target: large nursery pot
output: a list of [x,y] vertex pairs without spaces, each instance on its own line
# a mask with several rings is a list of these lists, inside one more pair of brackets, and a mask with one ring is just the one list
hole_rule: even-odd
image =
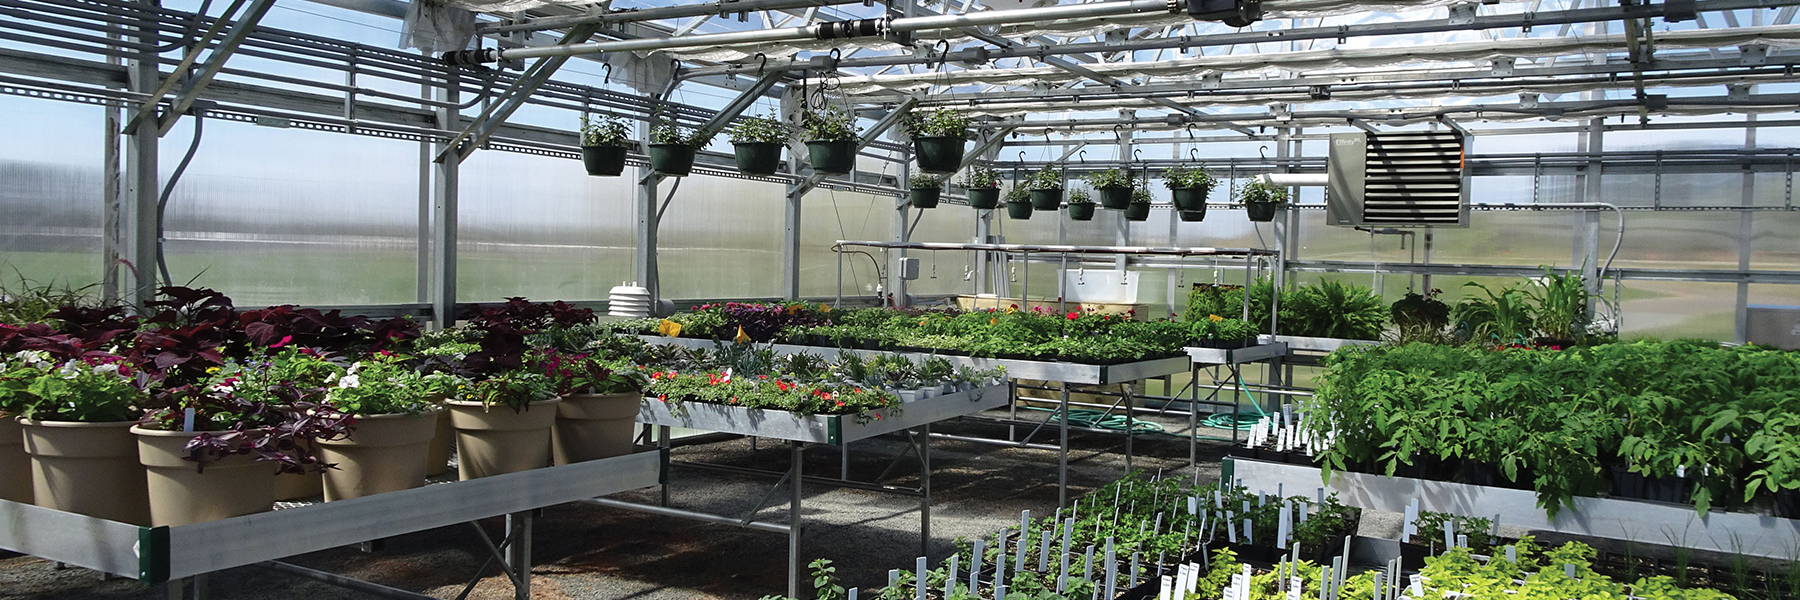
[[1245,209],[1250,221],[1255,222],[1271,222],[1277,212],[1281,207],[1279,203],[1263,202],[1252,202],[1245,204]]
[[585,169],[590,176],[617,176],[621,174],[625,165],[627,150],[624,146],[582,146],[582,158]]
[[423,485],[426,475],[427,460],[440,414],[445,411],[439,410],[414,415],[404,414],[386,414],[354,417],[352,434],[345,438],[318,441],[321,460],[337,467],[325,471],[323,479],[323,495],[327,502],[414,488]]
[[965,150],[965,140],[961,137],[945,137],[925,137],[915,138],[916,159],[919,166],[924,172],[939,174],[952,173],[960,169]]
[[1211,189],[1203,188],[1177,188],[1171,190],[1172,200],[1174,204],[1179,210],[1203,213],[1206,207],[1206,201]]
[[1031,218],[1033,210],[1033,204],[1028,201],[1010,201],[1005,204],[1009,218],[1022,220]]
[[925,209],[937,207],[941,196],[941,188],[912,188],[910,191],[909,202],[913,208]]
[[966,190],[969,204],[972,209],[983,210],[990,210],[998,207],[1001,195],[999,188],[972,188]]
[[1129,187],[1101,187],[1096,189],[1100,203],[1104,208],[1117,210],[1128,208],[1133,190]]
[[1036,210],[1056,210],[1061,206],[1064,189],[1035,189],[1029,191],[1032,207]]
[[1132,203],[1124,212],[1126,219],[1132,221],[1147,221],[1152,204],[1148,203]]
[[22,429],[15,418],[4,413],[0,413],[0,499],[29,504],[32,500],[32,486],[31,463],[29,455],[25,452]]
[[442,410],[437,413],[434,435],[428,447],[425,472],[428,477],[436,476],[449,471],[448,463],[450,454],[455,442],[455,430],[451,422],[450,411]]
[[856,157],[854,140],[833,141],[819,140],[806,141],[811,165],[815,171],[828,174],[846,174],[852,171]]
[[685,176],[690,173],[695,160],[697,149],[693,146],[685,144],[652,144],[649,148],[649,158],[651,167],[655,172],[669,176]]
[[1071,219],[1077,221],[1089,221],[1095,216],[1095,204],[1088,202],[1084,203],[1072,203],[1068,205],[1068,214]]
[[145,482],[145,468],[140,464],[136,438],[131,431],[136,421],[90,423],[51,421],[21,420],[25,451],[30,455],[33,502],[38,506],[136,525],[150,525],[151,517]]
[[1182,222],[1200,222],[1204,220],[1206,214],[1204,210],[1194,211],[1181,210],[1177,211],[1179,217]]
[[772,175],[778,171],[781,157],[782,144],[766,142],[740,142],[733,144],[737,168],[741,173],[755,175]]
[[465,480],[541,468],[551,463],[551,430],[556,420],[558,399],[530,403],[523,412],[499,405],[489,408],[478,402],[451,401],[447,403],[451,412],[452,422],[457,432],[457,447],[460,480]]
[[641,395],[633,393],[614,394],[572,394],[564,397],[562,402],[557,405],[553,441],[553,458],[556,466],[623,455],[631,452],[636,420],[642,399]]
[[274,504],[275,467],[268,462],[258,461],[254,455],[232,455],[206,464],[202,472],[196,463],[184,459],[187,443],[196,436],[196,432],[166,431],[132,427],[130,431],[136,435],[138,456],[145,472],[152,526],[177,526],[216,520],[268,511]]

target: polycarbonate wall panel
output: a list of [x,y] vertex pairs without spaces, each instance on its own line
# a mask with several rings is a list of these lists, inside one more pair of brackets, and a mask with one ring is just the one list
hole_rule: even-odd
[[[1738,263],[1738,240],[1740,217],[1736,212],[1660,212],[1632,211],[1626,213],[1625,237],[1614,266],[1665,269],[1711,269],[1736,270]],[[1602,216],[1600,243],[1601,261],[1610,252],[1616,238],[1612,215]]]
[[[1800,271],[1800,212],[1783,212],[1761,211],[1754,214],[1752,224],[1753,235],[1751,265],[1752,269],[1765,270]],[[1800,286],[1786,286],[1786,292],[1795,303],[1800,303]]]
[[[1623,326],[1620,335],[1625,338],[1697,338],[1719,340],[1732,340],[1734,336],[1736,291],[1736,284],[1657,281],[1626,281],[1621,293],[1623,308]],[[1606,300],[1612,300],[1611,284],[1606,287]]]
[[[885,241],[893,239],[892,228],[896,198],[892,196],[876,196],[825,189],[813,189],[803,199],[800,256],[801,295],[805,297],[832,297],[838,293],[839,256],[830,249],[837,240],[870,241]],[[848,252],[843,255],[842,290],[846,298],[861,296],[873,297],[878,280],[876,262],[880,260],[880,252],[863,248],[869,255]],[[783,237],[781,221],[782,204],[774,204],[776,220],[763,243],[778,249]],[[938,214],[968,213],[966,208],[940,205]],[[920,225],[920,231],[926,231],[928,226]],[[779,283],[779,271],[775,281]]]
[[21,277],[33,285],[54,285],[77,288],[97,284],[101,277],[102,179],[102,145],[103,109],[95,106],[0,96],[0,130],[6,131],[9,142],[0,144],[0,287],[18,287]]
[[[418,145],[413,142],[294,129],[277,129],[209,119],[193,162],[174,189],[166,211],[165,251],[172,282],[219,289],[244,307],[277,304],[353,304],[414,302],[417,297]],[[184,118],[163,140],[160,160],[165,183],[188,146],[193,127],[191,118]]]
[[[710,177],[685,177],[661,222],[658,250],[661,293],[664,298],[705,298],[770,297],[781,296],[783,220],[785,192],[783,185]],[[659,188],[659,201],[666,199],[674,180],[666,180]]]
[[[632,279],[636,220],[633,210],[636,190],[630,170],[622,177],[588,177],[579,161],[505,152],[478,152],[462,164],[459,226],[458,300],[468,302],[494,301],[516,295],[542,301],[606,299],[610,288]],[[676,281],[665,271],[664,282]]]

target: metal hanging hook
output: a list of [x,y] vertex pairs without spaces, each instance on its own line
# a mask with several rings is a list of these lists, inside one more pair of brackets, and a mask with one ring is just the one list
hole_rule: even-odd
[[1195,132],[1195,125],[1190,123],[1185,126],[1186,132],[1190,140],[1196,139]]
[[757,53],[755,56],[760,60],[758,69],[756,73],[759,78],[764,74],[768,60],[766,54],[762,53]]
[[610,79],[612,75],[612,65],[609,63],[603,63],[601,67],[605,70],[605,75],[603,81],[603,86],[607,86],[610,85]]
[[1191,159],[1197,161],[1201,160],[1198,154],[1198,148],[1189,148],[1189,154]]
[[928,60],[927,69],[941,69],[945,66],[951,47],[949,39],[939,40],[934,46],[937,60],[935,67],[931,66]]
[[1134,160],[1141,162],[1142,161],[1141,154],[1141,149],[1133,149],[1133,154]]
[[1085,150],[1082,150],[1077,153],[1078,158],[1078,162],[1085,164]]
[[1263,146],[1259,146],[1259,156],[1264,159],[1268,158],[1266,153],[1269,148],[1265,145]]

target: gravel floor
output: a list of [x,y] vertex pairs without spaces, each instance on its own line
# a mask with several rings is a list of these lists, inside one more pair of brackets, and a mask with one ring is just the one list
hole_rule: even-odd
[[[539,599],[753,599],[786,592],[786,536],[587,505],[563,505],[547,508],[533,530],[533,597]],[[985,534],[1017,521],[1019,510],[1048,511],[1057,504],[1055,452],[936,440],[932,444],[932,554],[934,561],[948,554],[956,537]],[[805,487],[803,559],[831,558],[848,586],[876,586],[884,583],[888,568],[910,568],[919,552],[917,498],[813,484]],[[343,547],[292,558],[293,563],[444,598],[454,598],[489,554],[466,524],[389,539],[377,553]],[[163,592],[129,580],[103,580],[98,573],[81,569],[54,569],[51,563],[31,557],[0,558],[0,599],[143,599],[164,597]],[[680,467],[673,473],[672,506],[741,517],[768,491],[774,480]],[[368,599],[374,597],[253,566],[212,575],[208,598]],[[1123,437],[1071,433],[1070,498],[1120,477],[1124,473]],[[678,448],[674,459],[780,471],[788,467],[788,448],[780,444],[739,439]],[[851,478],[867,481],[881,473],[908,444],[897,435],[852,444]],[[1135,468],[1174,472],[1187,462],[1187,443],[1163,435],[1137,438]],[[468,598],[511,599],[512,590],[504,575],[491,566]],[[818,446],[805,454],[809,475],[836,475],[839,465],[837,450]],[[1004,426],[962,423],[939,425],[936,431],[965,435],[1005,436]],[[1202,443],[1200,477],[1216,477],[1223,444]],[[885,482],[909,488],[918,485],[916,463],[909,458],[894,469]],[[786,522],[785,488],[757,515],[761,521]],[[618,499],[654,504],[658,496],[653,489],[617,494]],[[498,536],[499,518],[483,524]],[[1035,441],[1055,442],[1048,429]]]

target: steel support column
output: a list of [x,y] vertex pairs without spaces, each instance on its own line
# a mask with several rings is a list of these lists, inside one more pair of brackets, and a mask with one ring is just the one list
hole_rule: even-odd
[[[120,289],[124,301],[141,308],[154,299],[157,286],[156,258],[158,246],[157,208],[160,185],[158,166],[159,135],[153,127],[134,130],[126,136],[124,197],[120,201],[121,216],[119,220],[120,260],[132,275]],[[157,57],[146,51],[127,63],[128,85],[132,91],[148,94],[159,88],[161,83]],[[154,30],[135,30],[134,42],[156,46],[158,42]],[[160,7],[160,0],[142,0],[143,5],[153,8]],[[154,104],[140,104],[136,109],[155,111]],[[122,265],[108,265],[115,269]]]
[[[458,243],[459,177],[461,157],[446,143],[437,143],[433,149],[441,159],[431,163],[432,239],[431,249],[432,265],[432,300],[434,325],[440,330],[454,325],[456,320]],[[457,76],[452,74],[435,93],[438,100],[452,107],[459,102]],[[439,107],[434,113],[440,129],[455,131],[460,126],[461,116],[455,109]]]

